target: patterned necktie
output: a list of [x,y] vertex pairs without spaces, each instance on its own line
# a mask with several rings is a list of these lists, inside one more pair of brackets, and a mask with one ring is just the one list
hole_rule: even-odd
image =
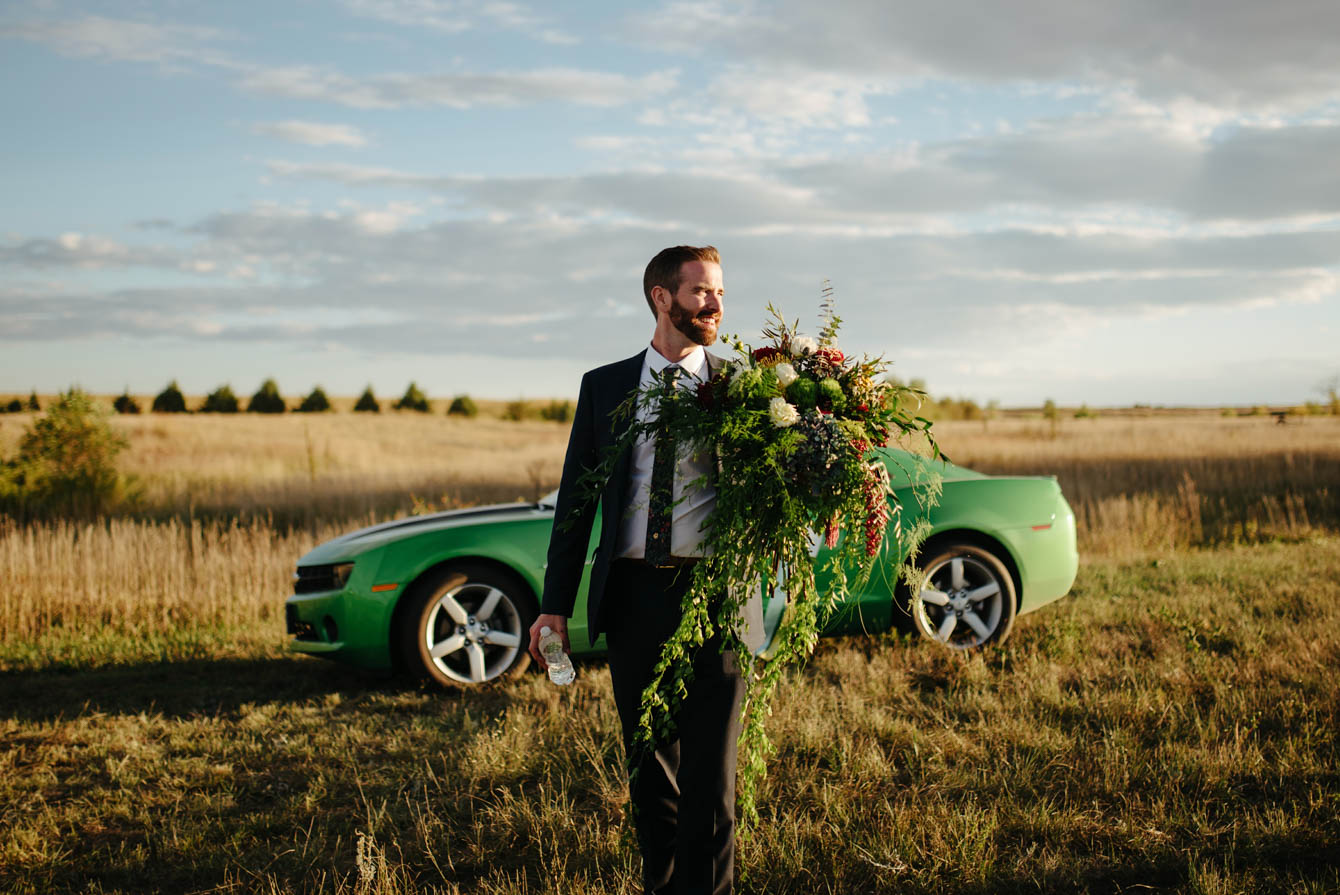
[[[671,540],[673,489],[676,449],[674,438],[669,426],[669,414],[664,412],[664,403],[658,416],[648,508],[647,530],[645,544],[645,560],[652,565],[667,564],[671,554]],[[667,398],[672,395],[681,369],[678,365],[669,365],[660,372],[661,386],[668,389]]]

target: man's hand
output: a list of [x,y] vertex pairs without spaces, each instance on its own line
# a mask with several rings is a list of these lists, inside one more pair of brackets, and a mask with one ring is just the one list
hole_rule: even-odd
[[567,630],[567,618],[563,616],[550,614],[540,614],[529,630],[530,636],[529,651],[531,655],[541,668],[548,668],[547,664],[540,653],[539,644],[542,628],[547,627],[561,636],[565,653],[571,653]]

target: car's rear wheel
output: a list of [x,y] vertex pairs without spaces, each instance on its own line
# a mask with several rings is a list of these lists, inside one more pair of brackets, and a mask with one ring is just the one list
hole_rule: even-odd
[[1012,576],[999,558],[987,549],[970,543],[950,543],[933,548],[919,565],[924,572],[922,586],[912,599],[910,608],[913,623],[921,635],[956,650],[970,650],[1003,642],[1009,635],[1016,615],[1017,597]]
[[527,636],[538,611],[531,591],[514,576],[488,565],[460,564],[433,573],[418,582],[405,597],[411,601],[401,615],[397,637],[402,663],[407,671],[440,686],[450,688],[470,687],[520,675],[530,665]]

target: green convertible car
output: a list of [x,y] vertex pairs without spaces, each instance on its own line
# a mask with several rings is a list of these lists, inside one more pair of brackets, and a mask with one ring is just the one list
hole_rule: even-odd
[[[359,530],[318,546],[299,560],[285,614],[293,650],[373,668],[399,668],[446,687],[466,687],[520,674],[528,667],[527,632],[537,612],[554,512],[553,494],[535,503],[492,506],[413,517]],[[991,477],[946,462],[933,462],[894,449],[883,452],[906,521],[921,514],[930,522],[930,533],[914,560],[925,573],[919,593],[909,593],[899,582],[899,566],[909,559],[886,546],[868,583],[827,621],[826,634],[877,632],[905,623],[929,639],[954,649],[973,649],[1004,641],[1016,617],[1064,596],[1074,581],[1078,564],[1073,513],[1052,477]],[[589,645],[583,592],[570,622],[570,641],[575,654],[603,652],[603,637]],[[936,506],[920,511],[911,484],[930,473],[941,475],[942,493]],[[772,598],[764,613],[770,636],[783,615],[784,598]]]

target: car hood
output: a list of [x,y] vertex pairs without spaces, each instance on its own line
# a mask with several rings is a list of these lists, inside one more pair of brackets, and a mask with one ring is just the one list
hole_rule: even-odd
[[535,519],[538,515],[552,516],[553,506],[542,502],[533,503],[512,503],[470,508],[409,517],[363,528],[323,543],[298,560],[300,565],[331,562],[348,559],[389,541],[423,533],[479,524],[493,524]]
[[888,469],[892,486],[897,488],[926,483],[937,478],[942,482],[950,482],[991,478],[985,474],[954,464],[946,460],[935,460],[896,449],[886,449],[881,452],[884,456],[885,464]]

